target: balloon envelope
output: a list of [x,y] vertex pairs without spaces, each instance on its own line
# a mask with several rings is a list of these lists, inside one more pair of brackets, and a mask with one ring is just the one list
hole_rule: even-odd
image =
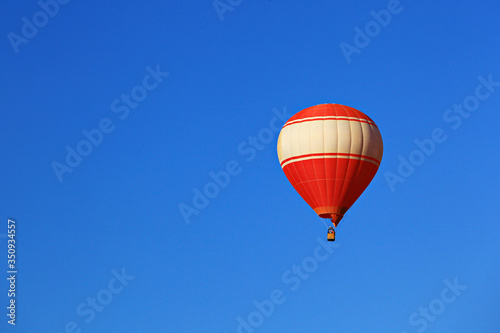
[[330,218],[336,227],[343,216],[371,182],[379,167],[383,152],[383,145],[381,136],[377,126],[367,115],[353,108],[337,104],[321,104],[303,110],[294,115],[284,124],[278,139],[278,157],[282,168],[289,181],[300,195],[315,211],[321,218]]

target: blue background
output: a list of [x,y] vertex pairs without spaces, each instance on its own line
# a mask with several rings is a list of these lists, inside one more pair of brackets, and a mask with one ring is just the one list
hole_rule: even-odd
[[[500,4],[495,1],[401,1],[399,13],[347,61],[339,45],[343,42],[354,45],[355,27],[363,29],[373,18],[370,12],[387,9],[388,1],[243,1],[219,16],[211,0],[201,1],[123,1],[119,3],[69,1],[15,52],[7,34],[22,35],[23,17],[30,19],[41,10],[36,1],[2,3],[1,51],[0,239],[2,276],[6,276],[7,217],[17,220],[17,327],[6,324],[7,280],[0,282],[1,332],[64,332],[66,323],[73,321],[82,332],[238,332],[238,317],[246,318],[277,288],[286,297],[254,332],[476,332],[499,332],[500,256],[498,213],[498,121],[500,86],[456,129],[442,118],[446,111],[475,93],[479,75],[500,82]],[[384,141],[384,158],[376,177],[342,222],[337,233],[337,248],[293,291],[282,275],[314,254],[319,239],[325,239],[326,227],[287,182],[276,156],[276,136],[252,157],[237,150],[268,127],[276,112],[290,115],[320,102],[350,105],[368,114],[379,125]],[[96,129],[102,119],[109,118],[114,128],[60,183],[51,163],[65,163],[67,145],[74,149],[85,138],[81,131]],[[193,206],[194,192],[212,181],[208,173],[220,171],[233,159],[240,169],[208,204],[186,220],[179,211],[179,204]],[[110,103],[138,85],[155,66],[170,74],[122,121]],[[418,147],[413,141],[428,139],[435,128],[441,128],[447,137],[405,180],[390,187],[385,173],[397,174],[401,158],[407,159]],[[121,268],[135,278],[87,323],[74,309],[103,290]],[[412,325],[408,317],[441,297],[445,279],[468,287],[432,321]]]

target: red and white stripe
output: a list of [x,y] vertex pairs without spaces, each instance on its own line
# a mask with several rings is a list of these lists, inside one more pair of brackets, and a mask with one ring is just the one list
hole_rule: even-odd
[[375,174],[381,162],[383,151],[382,139],[378,127],[369,117],[357,110],[346,106],[335,104],[322,104],[303,110],[295,115],[286,122],[281,131],[278,140],[278,157],[281,165],[287,177],[299,193],[321,217],[328,217],[333,214],[342,216],[359,196],[369,183]]

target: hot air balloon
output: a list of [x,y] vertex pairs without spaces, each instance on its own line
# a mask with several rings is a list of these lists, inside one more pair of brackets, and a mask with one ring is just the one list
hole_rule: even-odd
[[[336,228],[344,215],[367,187],[375,175],[381,162],[383,151],[383,142],[377,126],[367,115],[353,108],[338,104],[321,104],[304,109],[297,113],[286,122],[281,130],[278,140],[277,148],[279,161],[287,178],[298,193],[321,218],[330,219]],[[335,240],[335,231],[330,228],[328,235],[328,240]]]

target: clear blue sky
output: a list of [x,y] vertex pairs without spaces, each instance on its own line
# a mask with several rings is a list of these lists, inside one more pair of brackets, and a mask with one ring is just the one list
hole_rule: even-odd
[[[177,333],[324,332],[499,332],[500,228],[498,221],[500,77],[500,6],[497,1],[392,1],[255,1],[221,0],[218,13],[211,0],[199,1],[95,2],[72,1],[44,6],[52,15],[44,14],[38,2],[2,2],[2,11],[0,146],[0,257],[2,266],[0,332],[173,332]],[[280,168],[276,152],[277,134],[269,130],[271,121],[278,126],[299,110],[319,103],[341,103],[366,112],[379,125],[384,141],[384,157],[378,174],[338,228],[336,249],[324,249],[317,241],[326,237],[325,225],[291,187]],[[7,221],[9,217],[17,221],[17,327],[7,324]],[[196,193],[212,181],[210,174],[229,168],[232,174],[222,189],[208,185],[212,198],[192,204]],[[193,209],[186,219],[178,207]],[[66,149],[86,154],[80,160]],[[439,142],[429,145],[434,133]],[[96,144],[87,143],[86,132]],[[414,140],[427,143],[421,149]]]

